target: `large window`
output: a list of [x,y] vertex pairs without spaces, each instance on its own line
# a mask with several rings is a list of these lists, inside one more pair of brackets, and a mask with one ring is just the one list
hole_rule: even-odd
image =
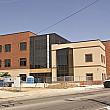
[[5,67],[10,67],[11,65],[11,59],[5,59]]
[[26,61],[27,63],[26,59],[27,58],[20,58],[20,66],[26,66]]
[[20,45],[20,50],[23,51],[27,49],[27,43],[25,42],[21,42]]
[[0,52],[2,52],[2,45],[0,45]]
[[11,44],[6,44],[5,47],[5,52],[11,52]]
[[93,62],[92,54],[85,54],[85,62]]
[[71,48],[63,48],[65,49],[60,49],[56,51],[56,58],[57,66],[56,64],[57,68],[57,75],[58,77],[63,76],[73,76],[74,75],[73,70],[73,49]]

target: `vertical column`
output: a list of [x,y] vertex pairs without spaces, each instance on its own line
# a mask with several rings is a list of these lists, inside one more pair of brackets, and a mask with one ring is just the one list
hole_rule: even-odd
[[56,61],[56,50],[52,50],[52,82],[57,81],[57,74]]
[[47,35],[47,68],[49,68],[49,35]]

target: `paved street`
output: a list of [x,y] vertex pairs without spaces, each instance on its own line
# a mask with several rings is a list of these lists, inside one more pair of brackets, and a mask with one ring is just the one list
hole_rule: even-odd
[[110,103],[110,89],[102,89],[102,90],[95,92],[96,91],[92,92],[91,92],[80,94],[74,95],[76,94],[72,95],[69,95],[53,97],[48,98],[36,99],[29,100],[19,101],[10,100],[10,101],[2,103],[0,107],[0,110],[110,110],[108,109],[103,109],[103,107],[109,107]]

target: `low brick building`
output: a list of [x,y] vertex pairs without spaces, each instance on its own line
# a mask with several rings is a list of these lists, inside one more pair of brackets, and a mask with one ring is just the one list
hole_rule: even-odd
[[42,35],[36,35],[35,33],[28,31],[27,32],[11,33],[13,34],[0,35],[0,73],[9,73],[12,77],[19,76],[20,74],[21,79],[25,81],[26,80],[26,76],[31,75],[37,78],[40,77],[47,77],[45,76],[51,77],[51,44],[59,43],[65,43],[69,42],[69,41],[58,35],[54,33]]

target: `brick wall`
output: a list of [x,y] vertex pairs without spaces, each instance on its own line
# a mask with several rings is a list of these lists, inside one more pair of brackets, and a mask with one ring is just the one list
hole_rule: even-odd
[[[35,34],[31,32],[21,32],[19,33],[10,34],[4,35],[0,35],[0,45],[2,45],[2,52],[0,52],[0,58],[2,61],[2,67],[1,65],[0,70],[11,69],[16,69],[25,68],[29,68],[30,66],[29,58],[30,56],[30,36],[32,36]],[[27,50],[25,51],[20,51],[20,42],[27,42]],[[27,58],[27,65],[24,67],[20,67],[20,58]],[[4,65],[4,60],[7,59],[11,59],[11,67],[4,67],[5,63]],[[5,48],[4,50],[5,44],[11,44],[11,52],[5,52]]]
[[105,46],[106,58],[106,72],[109,77],[110,75],[110,41],[104,41],[103,43]]

